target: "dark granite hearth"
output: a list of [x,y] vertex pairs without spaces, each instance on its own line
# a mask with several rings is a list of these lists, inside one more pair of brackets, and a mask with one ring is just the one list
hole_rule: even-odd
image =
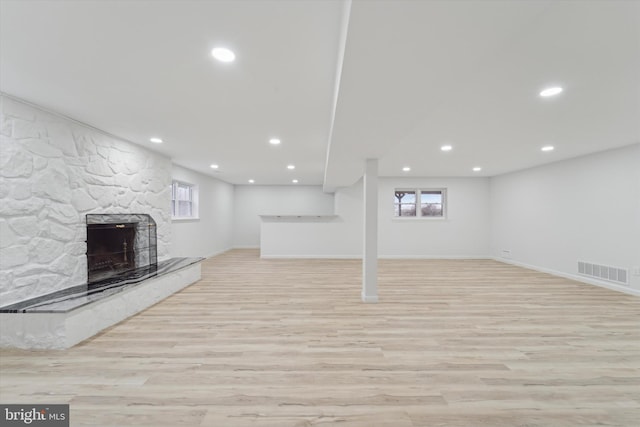
[[104,280],[88,284],[76,286],[58,291],[42,296],[5,306],[0,308],[0,313],[64,313],[110,296],[114,294],[138,285],[151,278],[162,276],[199,262],[204,258],[173,258],[165,261],[159,262],[155,265],[149,265],[121,273]]

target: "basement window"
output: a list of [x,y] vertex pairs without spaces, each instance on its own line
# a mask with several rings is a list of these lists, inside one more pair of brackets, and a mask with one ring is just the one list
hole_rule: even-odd
[[446,211],[446,189],[396,189],[394,193],[394,216],[400,218],[444,218]]
[[185,219],[198,219],[198,195],[197,186],[184,182],[173,180],[171,189],[172,199],[172,219],[176,220]]

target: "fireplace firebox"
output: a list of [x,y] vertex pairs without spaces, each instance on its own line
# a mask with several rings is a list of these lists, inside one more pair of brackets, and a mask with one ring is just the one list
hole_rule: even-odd
[[152,217],[146,214],[86,214],[87,226],[87,255],[88,283],[93,283],[137,269],[151,265],[157,265],[157,247],[156,224]]

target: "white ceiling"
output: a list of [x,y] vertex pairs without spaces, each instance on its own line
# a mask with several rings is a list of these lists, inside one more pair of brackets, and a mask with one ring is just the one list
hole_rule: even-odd
[[[303,184],[324,184],[326,191],[353,183],[361,176],[364,158],[380,158],[380,176],[489,176],[640,142],[640,1],[572,2],[546,1],[299,1],[0,1],[0,90],[61,113],[171,157],[175,163],[238,185],[255,178],[257,184],[290,184],[295,177]],[[229,65],[216,62],[209,52],[219,44],[234,49],[238,59]],[[537,92],[551,84],[560,84],[566,91],[552,99],[541,99]],[[274,135],[283,141],[277,148],[267,143]],[[557,150],[543,154],[539,148],[550,143]],[[438,149],[445,142],[455,147],[447,154]],[[157,146],[148,141],[154,135],[165,140]],[[212,162],[221,165],[217,173],[208,167]],[[482,166],[482,173],[471,172],[472,166]],[[403,165],[413,168],[408,174],[401,171]],[[289,163],[297,165],[293,172],[285,168]]]

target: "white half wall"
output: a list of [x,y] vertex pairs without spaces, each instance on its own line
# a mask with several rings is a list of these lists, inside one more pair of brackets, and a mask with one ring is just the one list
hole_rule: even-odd
[[[583,280],[583,276],[578,276],[578,261],[628,269],[631,289],[640,290],[640,276],[633,275],[633,268],[640,268],[640,143],[623,148],[604,152],[491,178],[491,249],[493,257],[554,273]],[[603,285],[609,286],[608,282],[601,281]]]
[[171,255],[175,257],[210,257],[231,249],[233,245],[234,203],[234,186],[227,183],[174,164],[171,171],[172,179],[196,185],[198,193],[198,206],[199,218],[186,220],[172,220],[172,233]]
[[234,248],[258,248],[260,244],[260,220],[259,215],[328,215],[334,213],[334,196],[323,192],[321,186],[268,186],[236,185],[234,201]]
[[261,233],[261,257],[268,258],[361,258],[363,242],[363,195],[362,180],[350,187],[339,189],[335,192],[335,218],[304,221],[263,221]]
[[[488,178],[380,178],[378,198],[378,229],[379,235],[378,250],[380,258],[489,258],[489,205],[490,195]],[[361,258],[363,245],[363,187],[362,180],[350,187],[338,189],[335,194],[335,220],[320,222],[264,222],[262,228],[261,257],[303,258]],[[394,188],[447,188],[449,210],[446,219],[398,219],[393,216]]]

